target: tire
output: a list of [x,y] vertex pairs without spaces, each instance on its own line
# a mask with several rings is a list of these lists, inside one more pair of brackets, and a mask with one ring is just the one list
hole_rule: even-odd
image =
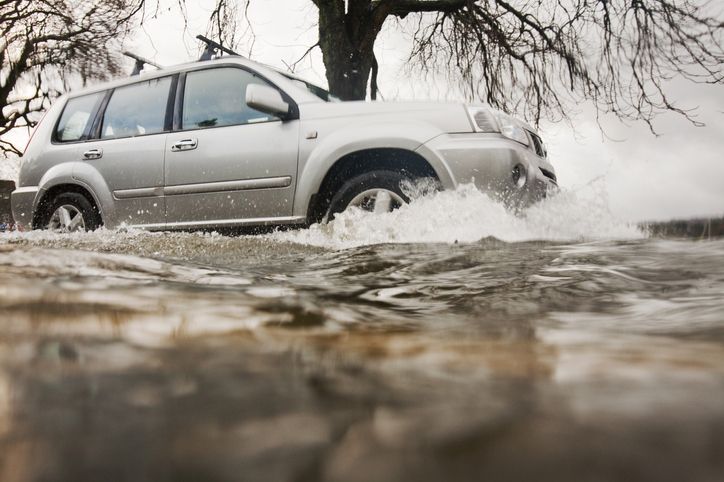
[[[376,170],[359,175],[344,183],[332,198],[326,218],[328,221],[334,219],[335,215],[344,211],[351,205],[355,205],[369,211],[380,212],[390,211],[410,202],[408,195],[403,192],[401,185],[413,179],[399,172],[384,170]],[[380,199],[389,205],[381,208],[382,204],[378,203],[377,198],[366,200],[361,200],[360,196],[364,197],[365,193],[372,193],[376,191],[385,193]]]
[[[79,193],[70,192],[61,194],[55,197],[50,205],[41,224],[40,228],[61,232],[69,232],[94,231],[103,225],[99,210],[83,195]],[[61,209],[69,216],[66,218]]]

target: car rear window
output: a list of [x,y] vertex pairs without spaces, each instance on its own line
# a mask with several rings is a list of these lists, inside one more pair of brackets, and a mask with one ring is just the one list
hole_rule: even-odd
[[153,134],[163,132],[166,124],[166,112],[170,88],[172,81],[172,77],[164,77],[121,87],[115,89],[105,110],[101,131],[101,139],[114,138]]
[[278,118],[251,108],[246,103],[246,89],[249,84],[270,85],[263,80],[244,70],[236,68],[216,68],[206,70],[187,73],[185,84],[182,129],[191,129],[264,122]]
[[70,142],[80,140],[89,134],[91,118],[101,101],[105,93],[101,92],[73,98],[68,100],[56,128],[55,135],[55,139],[60,142]]

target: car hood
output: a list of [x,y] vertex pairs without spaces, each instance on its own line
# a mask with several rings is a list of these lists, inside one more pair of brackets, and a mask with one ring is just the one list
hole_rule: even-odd
[[347,101],[343,102],[309,103],[300,105],[300,116],[303,121],[328,119],[353,120],[357,122],[372,122],[376,123],[389,122],[410,121],[431,123],[445,132],[451,133],[474,132],[463,103],[421,102],[407,102]]

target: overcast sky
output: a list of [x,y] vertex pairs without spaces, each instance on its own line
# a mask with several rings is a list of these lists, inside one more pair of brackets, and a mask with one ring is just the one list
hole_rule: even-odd
[[[679,81],[672,85],[673,98],[686,107],[698,107],[698,120],[706,123],[706,127],[696,127],[675,114],[662,116],[656,124],[660,137],[653,136],[645,124],[623,125],[615,119],[603,119],[607,135],[616,140],[604,139],[590,107],[580,105],[574,119],[574,129],[565,123],[541,125],[541,133],[548,146],[550,158],[557,169],[560,185],[566,189],[589,189],[591,183],[607,192],[612,211],[624,219],[637,220],[714,215],[724,215],[724,85],[702,86]],[[282,68],[296,60],[317,40],[316,9],[310,0],[256,0],[248,13],[256,38],[251,54],[252,59]],[[198,47],[195,34],[204,33],[213,1],[188,2],[189,27],[185,33],[177,10],[172,5],[157,18],[146,21],[142,29],[128,45],[130,50],[166,65],[185,62],[197,55]],[[409,37],[389,21],[375,47],[380,67],[379,85],[385,100],[427,99],[454,100],[448,97],[453,89],[442,79],[423,78],[406,68],[405,61],[410,46]],[[326,86],[321,55],[318,49],[295,70],[304,77]],[[238,53],[247,54],[251,42],[242,41]]]

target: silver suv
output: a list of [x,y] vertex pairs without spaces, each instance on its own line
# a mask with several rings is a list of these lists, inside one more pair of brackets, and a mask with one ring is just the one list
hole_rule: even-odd
[[388,211],[410,200],[406,182],[429,177],[440,188],[449,189],[468,182],[513,207],[525,206],[544,197],[557,183],[542,141],[532,127],[487,106],[456,103],[430,103],[339,102],[326,91],[300,79],[240,57],[228,56],[150,72],[72,93],[56,101],[36,129],[23,156],[17,189],[12,194],[12,211],[18,226],[73,231],[125,225],[155,230],[172,229],[217,229],[229,227],[272,225],[303,225],[327,219],[353,205],[373,211]]

